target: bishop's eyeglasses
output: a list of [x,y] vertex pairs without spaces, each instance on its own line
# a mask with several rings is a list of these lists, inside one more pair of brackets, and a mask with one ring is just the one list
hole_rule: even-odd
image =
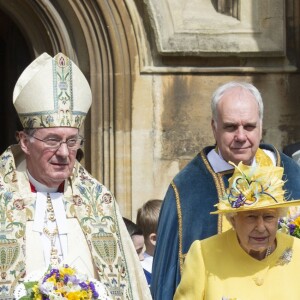
[[84,138],[80,136],[68,139],[65,141],[54,138],[52,138],[40,139],[33,135],[31,135],[29,136],[35,139],[44,143],[46,148],[53,151],[59,149],[64,142],[67,146],[69,150],[77,150],[82,147],[82,146],[84,142]]

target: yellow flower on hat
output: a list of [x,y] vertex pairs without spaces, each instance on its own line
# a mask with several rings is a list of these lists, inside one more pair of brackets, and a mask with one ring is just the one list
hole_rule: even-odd
[[285,198],[285,192],[283,188],[285,182],[282,180],[283,174],[283,168],[275,166],[249,166],[245,165],[241,162],[236,166],[234,163],[230,162],[235,168],[233,175],[229,180],[229,185],[224,196],[220,199],[219,203],[215,205],[217,207],[217,211],[211,213],[213,214],[218,213],[226,213],[243,211],[248,210],[254,210],[268,208],[275,208],[300,204],[300,200],[292,201],[287,201]]

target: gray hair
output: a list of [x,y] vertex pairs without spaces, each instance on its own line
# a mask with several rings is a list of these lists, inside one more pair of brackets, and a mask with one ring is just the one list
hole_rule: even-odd
[[25,128],[23,129],[23,133],[24,133],[29,137],[28,141],[29,139],[30,143],[33,143],[35,141],[32,136],[34,135],[34,133],[38,130],[35,128]]
[[237,215],[237,212],[229,212],[231,213],[226,213],[225,216],[229,223],[232,225],[232,221],[235,215]]
[[[276,208],[276,209],[278,213],[278,218],[286,217],[289,209],[288,207],[278,207],[280,208]],[[234,217],[235,216],[239,213],[237,212],[228,212],[230,213],[226,213],[225,216],[229,223],[232,225],[232,221]]]
[[233,88],[239,87],[245,90],[250,92],[254,97],[257,102],[259,110],[259,117],[262,122],[263,116],[263,103],[261,95],[257,88],[253,85],[249,83],[244,82],[240,82],[232,81],[222,85],[216,89],[212,96],[211,103],[211,107],[212,117],[215,122],[217,121],[217,116],[218,118],[217,111],[217,106],[220,100],[226,91],[227,91]]
[[32,136],[37,130],[36,128],[24,128],[23,131],[26,135]]

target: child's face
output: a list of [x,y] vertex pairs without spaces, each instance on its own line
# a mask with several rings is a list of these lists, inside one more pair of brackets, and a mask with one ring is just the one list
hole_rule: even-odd
[[142,261],[144,260],[144,256],[143,252],[144,248],[144,239],[143,235],[134,235],[131,237],[135,248],[138,255],[139,256],[139,260]]

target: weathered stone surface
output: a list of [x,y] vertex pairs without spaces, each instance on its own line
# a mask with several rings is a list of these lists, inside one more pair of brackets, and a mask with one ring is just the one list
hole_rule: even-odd
[[191,0],[187,1],[169,0],[143,0],[147,5],[150,16],[153,29],[155,33],[157,47],[159,52],[164,55],[171,53],[185,55],[189,54],[203,56],[229,56],[233,55],[244,56],[252,56],[283,55],[285,51],[284,30],[284,10],[285,8],[283,0],[250,1],[239,1],[237,11],[239,12],[237,17],[224,15],[216,10],[211,0]]
[[[0,0],[0,9],[21,28],[28,45],[29,52],[35,56],[44,51],[51,53],[63,51],[77,62],[90,81],[93,93],[93,104],[85,126],[85,164],[89,171],[112,190],[116,197],[123,215],[134,219],[138,208],[150,198],[163,198],[171,180],[204,146],[214,143],[210,122],[210,97],[217,86],[231,80],[252,82],[262,93],[265,105],[263,129],[263,139],[281,149],[287,144],[300,140],[299,46],[299,0],[284,1],[287,9],[283,10],[283,0],[271,0],[231,1],[242,4],[241,9],[229,16],[216,11],[216,4],[228,2],[221,0],[154,0],[60,1]],[[10,69],[16,68],[15,53],[11,49],[6,53],[12,55],[5,60]],[[2,18],[0,34],[6,26]],[[3,97],[1,101],[12,101],[7,97]],[[8,131],[2,129],[4,136]]]

